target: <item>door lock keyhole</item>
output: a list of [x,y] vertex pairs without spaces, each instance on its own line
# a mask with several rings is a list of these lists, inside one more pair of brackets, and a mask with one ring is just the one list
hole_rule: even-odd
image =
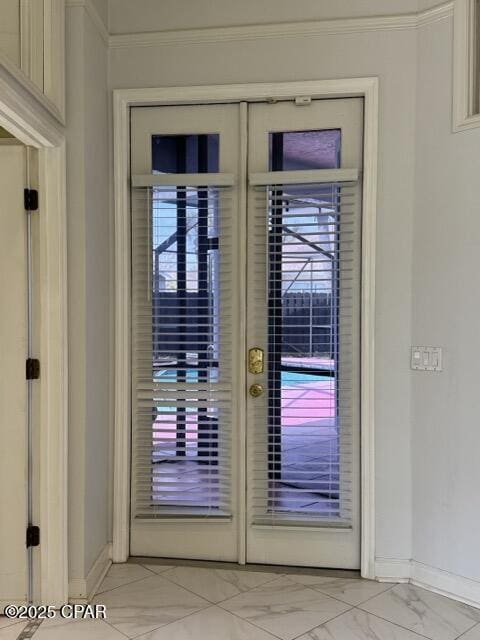
[[255,383],[250,386],[249,392],[251,396],[255,398],[259,397],[263,394],[264,390],[263,386],[261,384]]

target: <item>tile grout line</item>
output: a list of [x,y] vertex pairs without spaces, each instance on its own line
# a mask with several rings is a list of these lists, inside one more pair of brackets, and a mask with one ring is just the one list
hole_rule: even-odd
[[[92,596],[91,600],[96,597],[99,597],[105,594],[125,586],[132,584],[151,578],[152,576],[143,576],[142,578],[138,578],[133,580],[104,591],[97,592]],[[158,576],[162,574],[159,574],[152,571],[146,567],[142,567],[144,568],[152,573],[153,576]]]
[[[420,633],[402,625],[389,619],[377,614],[377,613],[373,614],[373,613],[363,609],[359,606],[355,608],[369,615],[371,615],[382,620],[409,632],[417,635],[421,638],[425,638],[427,640],[435,640],[435,639]],[[456,640],[455,638],[451,640]]]
[[[377,596],[375,596],[355,607],[361,610],[383,620],[416,634],[423,638],[427,638],[427,640],[436,640],[433,638],[431,638],[398,623],[383,617],[377,614],[374,614],[365,609],[362,609],[362,606]],[[467,629],[458,636],[457,636],[451,640],[457,640],[470,631],[478,624],[480,627],[480,623],[476,622],[472,626]],[[405,583],[397,583],[393,584],[391,588],[380,594],[377,595],[380,596],[396,587]],[[435,594],[452,602],[456,602],[446,597],[439,594]],[[421,587],[413,587],[420,590],[426,591]],[[467,607],[470,605],[466,605]]]
[[26,640],[32,638],[36,633],[43,621],[42,619],[38,620],[39,619],[29,619],[29,620],[23,629],[22,629],[17,637],[17,640]]
[[[218,604],[218,606],[228,613],[233,615],[242,621],[247,622],[264,632],[268,633],[272,635],[280,640],[285,640],[270,631],[268,631],[264,628],[254,622],[250,619],[244,618],[239,615],[233,611],[227,609],[222,606],[222,603],[225,603],[232,598],[228,598],[227,599]],[[331,599],[335,600],[341,603],[349,608],[329,620],[326,620],[324,624],[337,617],[346,613],[354,608],[354,606],[344,602],[338,600],[334,598]],[[294,640],[304,634],[317,627],[313,627],[308,630],[303,632],[294,638],[289,640]],[[304,586],[297,583],[291,580],[292,584],[308,589],[309,587]],[[288,574],[278,577],[287,577],[288,579]],[[253,588],[248,591],[253,591],[256,587]],[[331,597],[325,594],[321,594],[327,597]],[[318,627],[323,625],[317,625]],[[266,584],[268,583],[263,583]],[[241,594],[236,594],[239,595]]]
[[306,588],[309,588],[320,593],[325,596],[329,597],[339,602],[352,608],[358,608],[372,599],[389,591],[396,585],[396,583],[387,588],[379,594],[374,595],[358,604],[354,604],[344,601],[337,597],[323,591],[319,588],[314,586],[309,585],[305,585],[302,583],[297,583],[294,581],[296,585],[297,584]]
[[17,618],[8,618],[5,616],[1,616],[9,620],[9,623],[0,627],[0,632],[22,621]]
[[466,630],[461,634],[455,638],[455,640],[459,640],[476,627],[480,627],[480,623],[476,622],[473,626]]
[[[358,611],[384,621],[398,628],[412,633],[420,639],[425,640],[435,640],[433,639],[418,633],[400,625],[375,614],[365,611],[353,605],[349,610],[327,621],[321,625],[310,630],[311,631],[316,628],[324,627],[328,624],[334,620],[339,618],[344,615],[353,611]],[[290,640],[298,640],[302,634],[301,634]]]
[[[150,631],[141,633],[134,636],[129,636],[123,632],[107,619],[103,620],[108,626],[130,640],[139,637],[145,633],[149,633],[180,620],[182,620],[201,611],[209,609],[211,605],[210,601],[203,598],[202,599],[209,603],[210,606],[205,607],[180,618],[177,620],[156,627]],[[132,585],[155,576],[159,577],[160,576],[171,568],[169,565],[165,565],[166,567],[163,572],[157,573],[140,563],[135,566],[141,566],[152,574],[152,576],[145,576],[143,577],[104,591],[97,594],[93,597],[100,597],[104,594],[109,593],[122,587]],[[202,597],[193,592],[189,592],[198,597]],[[175,584],[172,580],[168,580],[171,584]],[[162,564],[157,566],[163,566]],[[107,614],[108,616],[108,609]]]
[[326,621],[320,625],[315,626],[308,630],[289,640],[298,640],[301,636],[309,633],[315,629],[325,627],[325,625],[339,618],[355,609],[356,608],[352,606],[347,610],[337,615]]
[[[181,617],[173,621],[159,626],[146,633],[150,633],[156,630],[185,619],[202,611],[205,611],[215,606],[219,606],[220,603],[212,602],[206,598],[175,582],[163,574],[176,567],[168,565],[166,569],[160,573],[157,573],[140,564],[136,566],[141,566],[152,573],[152,575],[166,579],[169,583],[181,588],[195,596],[205,601],[208,605],[198,610]],[[100,593],[95,597],[100,597],[104,594],[109,593],[121,587],[137,583],[152,577],[148,576],[124,584],[109,590]],[[143,632],[135,636],[128,636],[118,629],[113,623],[107,622],[108,626],[112,628],[131,640],[144,634]],[[276,574],[274,578],[270,578],[258,587],[273,581],[281,577],[287,577],[283,574]],[[250,591],[257,587],[253,587],[235,595]],[[251,624],[264,632],[265,630],[252,623]],[[218,607],[226,612],[235,615],[222,607]],[[221,601],[224,602],[236,596],[232,596]],[[215,569],[205,569],[208,571],[215,571]],[[236,616],[239,619],[245,621],[242,617]],[[272,637],[277,638],[274,634]]]
[[[137,635],[133,636],[128,636],[119,630],[113,623],[109,623],[109,626],[113,628],[121,633],[131,640],[147,633],[150,633],[156,630],[174,623],[185,619],[194,614],[210,608],[215,605],[205,598],[196,594],[192,591],[185,589],[185,590],[192,594],[208,603],[208,606],[200,608],[193,612],[179,618],[171,622],[166,623],[147,632],[143,632]],[[174,585],[180,588],[184,588],[172,581],[165,578],[169,583]],[[151,578],[148,575],[148,578],[144,578],[134,581],[136,583]],[[152,571],[152,574],[158,577],[161,577],[163,572],[160,575]],[[120,585],[123,586],[128,586],[128,584],[134,584],[133,583],[127,583],[127,585]],[[117,588],[110,590],[112,591],[120,587],[115,587]],[[107,612],[108,615],[108,609]],[[103,592],[106,593],[108,592]]]
[[217,602],[213,602],[209,600],[205,596],[201,596],[190,589],[178,583],[171,579],[166,576],[164,576],[169,582],[184,589],[197,596],[202,598],[213,605],[219,605],[219,604],[244,593],[250,592],[252,590],[267,584],[281,577],[286,577],[282,574],[277,574],[275,577],[268,580],[261,584],[242,591],[239,590],[239,593],[234,595],[235,596],[230,596],[224,599]]
[[[292,580],[293,583],[303,587],[307,589],[310,589],[317,592],[326,597],[328,597],[334,600],[352,608],[358,608],[370,600],[391,590],[397,584],[393,584],[389,587],[379,594],[374,595],[362,602],[356,605],[345,601],[339,598],[328,593],[326,593],[315,587],[310,585],[306,585],[302,583],[298,583]],[[285,577],[289,577],[287,574]]]
[[264,628],[253,622],[249,619],[243,618],[236,613],[225,608],[220,604],[217,606],[225,612],[230,614],[241,621],[246,622],[265,633],[266,633],[279,640],[285,640],[270,631],[268,631]]
[[[114,630],[130,640],[130,636],[124,633],[119,629],[109,622],[108,623],[108,619],[105,619],[102,621],[106,622],[106,623],[109,627],[110,628]],[[139,635],[141,635],[140,633]]]
[[145,565],[141,564],[133,566],[140,566],[149,571],[155,575],[160,575],[171,568],[172,568],[172,565],[150,565],[153,566],[166,567],[162,570],[164,571],[156,572],[154,571]]
[[163,629],[178,622],[185,620],[190,617],[194,615],[210,609],[216,605],[211,604],[208,606],[203,608],[196,611],[190,613],[182,617],[172,621],[159,626],[149,631],[140,633],[140,634],[133,636],[126,636],[131,640],[135,640],[135,638],[138,638],[143,635],[152,633],[160,629]]

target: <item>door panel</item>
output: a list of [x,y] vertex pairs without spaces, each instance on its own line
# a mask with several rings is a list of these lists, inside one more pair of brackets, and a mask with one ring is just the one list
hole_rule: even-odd
[[0,281],[1,302],[0,327],[0,350],[2,363],[0,369],[0,485],[3,489],[0,493],[0,511],[2,518],[0,529],[0,603],[25,602],[27,598],[27,554],[25,546],[25,536],[27,520],[27,386],[25,378],[25,363],[27,355],[27,265],[26,242],[26,217],[23,205],[23,191],[25,183],[25,150],[23,146],[0,146]]
[[[228,176],[238,176],[238,105],[207,107],[168,107],[132,110],[132,175],[153,176],[155,187],[132,189],[133,306],[132,312],[133,390],[133,425],[131,554],[136,555],[154,555],[230,560],[237,559],[238,522],[234,480],[237,472],[237,462],[232,445],[234,416],[238,413],[237,375],[239,368],[234,339],[238,332],[238,252],[234,240],[239,222],[234,185],[223,184]],[[136,182],[149,182],[144,177]]]
[[[359,182],[301,183],[312,170],[331,171],[348,168],[361,170],[363,105],[360,99],[317,101],[303,108],[289,102],[272,105],[256,104],[249,105],[249,173],[272,172],[270,186],[250,188],[248,214],[248,300],[247,345],[263,348],[268,363],[262,375],[249,374],[247,384],[261,384],[266,392],[259,397],[248,396],[248,503],[247,562],[350,568],[359,568],[359,384],[360,202]],[[288,184],[280,184],[288,177]]]

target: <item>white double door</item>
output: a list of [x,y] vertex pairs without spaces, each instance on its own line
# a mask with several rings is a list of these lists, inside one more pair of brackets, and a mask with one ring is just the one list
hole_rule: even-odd
[[315,100],[300,106],[293,99],[272,104],[264,103],[133,108],[131,120],[132,248],[132,428],[131,555],[184,558],[356,569],[360,563],[359,412],[359,371],[361,207],[363,104],[361,99]]

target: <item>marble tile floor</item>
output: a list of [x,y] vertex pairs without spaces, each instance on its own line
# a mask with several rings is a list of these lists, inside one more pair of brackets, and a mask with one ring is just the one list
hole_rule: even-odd
[[[360,579],[355,573],[258,567],[245,568],[229,564],[178,562],[164,565],[161,561],[143,560],[111,567],[92,602],[106,605],[107,620],[87,620],[69,621],[58,619],[44,621],[33,635],[34,640],[189,640],[475,640],[480,640],[480,610],[410,585],[379,583]],[[25,626],[0,617],[0,640],[16,640]]]

